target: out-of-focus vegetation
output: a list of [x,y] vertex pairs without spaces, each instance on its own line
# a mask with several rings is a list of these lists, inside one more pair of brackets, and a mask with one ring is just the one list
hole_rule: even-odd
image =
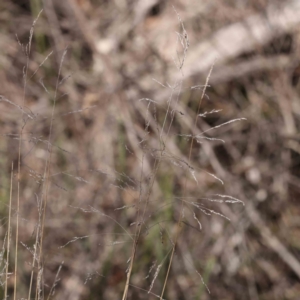
[[[142,228],[130,282],[128,299],[153,299],[161,293],[175,236],[176,222],[182,217],[181,229],[164,298],[169,299],[300,299],[300,232],[299,211],[300,181],[300,134],[299,46],[300,1],[234,0],[185,1],[181,0],[167,1],[23,0],[5,0],[0,2],[0,165],[1,236],[3,241],[2,263],[5,267],[11,165],[14,161],[11,258],[9,262],[8,299],[12,299],[14,282],[14,247],[15,243],[18,151],[21,127],[25,124],[22,135],[17,298],[27,298],[36,233],[40,230],[39,209],[44,198],[45,164],[51,147],[48,201],[46,210],[43,245],[41,298],[66,299],[122,299],[136,227]],[[43,10],[34,28],[28,71],[24,109],[22,102],[28,38],[34,19]],[[153,184],[143,224],[137,224],[137,205],[143,205],[152,180]],[[212,71],[197,123],[193,126],[206,79],[212,66]],[[50,145],[48,141],[57,76],[61,64]],[[210,130],[214,126],[239,118],[248,118],[221,127]],[[35,263],[32,298],[34,298],[38,269]],[[186,205],[183,212],[180,207],[183,195]],[[148,292],[157,271],[157,276],[150,294]],[[189,155],[192,134],[196,137]],[[246,203],[228,203],[236,198]],[[183,62],[182,72],[178,71],[178,62]],[[62,56],[67,47],[67,52],[62,63]]]

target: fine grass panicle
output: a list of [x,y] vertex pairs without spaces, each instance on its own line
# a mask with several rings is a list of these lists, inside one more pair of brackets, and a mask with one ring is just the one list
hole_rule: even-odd
[[[168,82],[162,77],[149,79],[156,90],[162,90],[163,97],[155,97],[155,92],[138,99],[132,90],[119,90],[115,81],[114,93],[109,86],[108,101],[89,92],[80,100],[74,91],[87,79],[72,69],[72,56],[80,55],[71,46],[37,56],[39,61],[32,61],[32,51],[41,49],[45,37],[41,34],[34,38],[37,25],[45,13],[41,10],[32,24],[27,42],[17,39],[25,63],[22,70],[23,96],[21,100],[5,95],[0,95],[0,104],[7,113],[7,123],[13,122],[12,126],[6,126],[1,136],[13,150],[6,160],[10,167],[10,180],[2,183],[6,188],[5,231],[1,254],[3,299],[63,299],[65,294],[66,299],[175,299],[176,290],[189,288],[190,294],[181,299],[200,299],[201,295],[210,294],[209,279],[215,261],[202,258],[201,242],[207,238],[206,231],[211,225],[222,226],[231,219],[232,211],[227,206],[234,204],[245,206],[243,201],[224,192],[225,179],[215,175],[214,170],[218,168],[218,162],[212,158],[213,166],[208,165],[210,144],[225,145],[226,139],[218,132],[234,123],[242,124],[246,118],[222,119],[222,109],[214,108],[209,98],[210,79],[213,73],[214,63],[208,71],[204,82],[189,87],[185,77],[185,63],[189,54],[190,42],[189,36],[179,12],[173,6],[173,17],[178,21],[178,30],[174,35],[174,56],[167,62],[173,66],[173,82]],[[100,55],[94,54],[97,62],[104,58]],[[45,11],[51,14],[51,4]],[[42,44],[34,47],[34,41]],[[55,81],[53,75],[56,68]]]

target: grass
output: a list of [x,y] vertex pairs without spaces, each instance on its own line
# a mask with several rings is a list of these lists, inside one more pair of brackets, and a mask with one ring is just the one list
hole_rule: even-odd
[[[112,151],[118,158],[115,162],[115,167],[105,171],[95,166],[86,166],[85,177],[80,176],[79,162],[75,160],[68,165],[67,151],[63,150],[64,145],[56,136],[55,127],[60,103],[61,89],[66,78],[62,75],[67,49],[62,54],[53,96],[51,90],[42,85],[52,106],[51,111],[46,119],[48,126],[45,131],[47,136],[40,145],[36,143],[29,151],[27,145],[28,125],[32,130],[39,121],[38,115],[27,107],[27,90],[30,86],[32,77],[29,73],[30,59],[34,29],[41,12],[31,27],[28,44],[24,45],[19,42],[26,57],[23,79],[24,83],[22,105],[14,105],[21,113],[21,123],[17,137],[18,145],[17,174],[16,184],[13,180],[13,165],[12,165],[8,211],[7,241],[4,298],[6,299],[24,297],[23,290],[18,289],[21,284],[20,252],[28,250],[31,256],[30,275],[26,279],[28,291],[27,299],[48,299],[55,298],[55,291],[59,283],[59,277],[67,263],[60,262],[54,276],[52,285],[45,286],[45,273],[48,263],[50,242],[46,244],[47,234],[51,224],[50,216],[54,216],[49,209],[49,204],[59,192],[60,186],[53,181],[54,176],[68,177],[62,183],[73,180],[71,184],[61,185],[61,192],[75,186],[103,185],[103,191],[97,194],[96,188],[90,192],[90,196],[94,195],[103,200],[106,195],[114,199],[114,204],[106,204],[109,208],[113,207],[116,215],[112,216],[105,211],[106,207],[96,208],[93,203],[86,206],[68,203],[68,213],[75,209],[85,215],[96,215],[96,219],[103,218],[112,224],[109,234],[112,238],[111,243],[115,248],[119,247],[119,239],[115,240],[114,234],[124,234],[131,245],[131,250],[125,277],[125,271],[113,275],[115,284],[123,286],[122,299],[134,298],[137,292],[162,299],[166,297],[170,277],[181,241],[188,228],[197,232],[201,231],[202,225],[199,212],[207,216],[213,215],[227,219],[223,214],[200,202],[198,197],[190,199],[190,184],[198,186],[201,172],[193,164],[194,153],[197,148],[195,143],[205,139],[214,139],[204,134],[231,123],[246,120],[242,118],[230,120],[201,131],[198,120],[207,115],[202,113],[212,68],[209,72],[204,86],[195,88],[201,90],[196,112],[189,127],[190,131],[179,144],[188,154],[181,158],[172,149],[178,149],[172,137],[175,133],[173,129],[174,122],[178,126],[181,120],[187,117],[176,109],[181,97],[184,79],[184,65],[189,47],[189,38],[179,14],[174,8],[175,15],[178,19],[180,31],[177,35],[176,57],[174,61],[180,79],[171,85],[159,84],[169,91],[168,101],[161,105],[155,100],[145,99],[142,111],[144,127],[142,131],[138,125],[129,123],[126,113],[126,107],[119,113],[124,116],[118,126],[117,148]],[[40,178],[34,197],[37,203],[37,218],[33,234],[33,248],[26,245],[21,251],[20,226],[23,203],[23,194],[26,190],[23,177],[27,175],[25,160],[28,153],[34,152],[40,146],[44,147],[43,158],[38,162]],[[200,278],[201,286],[198,291],[199,299],[203,294],[203,287],[209,292],[206,282],[210,275],[212,265],[208,262],[203,272],[198,271],[190,260],[185,258],[186,253],[181,253],[183,260],[187,260],[191,267]],[[102,234],[100,224],[97,232],[71,238],[56,250],[66,250],[71,243],[80,246],[80,241]],[[233,197],[221,194],[201,198],[206,201],[232,204],[243,202]],[[107,251],[103,260],[103,274],[97,276],[106,278],[115,265],[113,261],[112,251]],[[132,167],[128,168],[128,162],[134,156],[139,176],[134,178],[126,174]],[[13,296],[8,295],[8,275],[12,272],[11,257],[14,257],[13,286]],[[11,256],[11,225],[14,217],[15,250]],[[130,141],[134,127],[138,127],[139,141]],[[122,203],[121,198],[125,193],[129,193],[130,203]],[[108,183],[117,189],[110,195],[106,189]],[[91,173],[99,172],[102,180],[95,180]],[[223,182],[210,172],[205,172],[215,181]],[[45,62],[44,60],[33,74],[38,74]],[[12,204],[12,190],[16,190],[14,198],[17,204]],[[89,245],[82,246],[86,252],[92,252]],[[73,167],[74,174],[65,169],[69,165]],[[174,169],[178,171],[183,180],[179,180]],[[125,144],[129,141],[133,149],[129,149]],[[37,42],[42,46],[41,38],[37,36]],[[142,279],[142,273],[147,280],[145,285]],[[11,215],[11,208],[15,208],[15,215]],[[141,265],[149,269],[139,270]],[[74,117],[74,130],[77,121]],[[51,193],[54,186],[58,189]],[[82,113],[82,109],[74,112]],[[181,182],[175,186],[176,180]],[[155,264],[151,256],[155,257]]]

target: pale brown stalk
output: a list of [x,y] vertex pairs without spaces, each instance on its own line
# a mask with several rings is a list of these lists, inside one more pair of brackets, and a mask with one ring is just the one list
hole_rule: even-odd
[[[142,227],[144,219],[147,209],[153,186],[155,182],[157,172],[161,161],[161,157],[163,156],[163,152],[165,149],[165,145],[166,139],[164,142],[162,138],[164,127],[166,123],[166,119],[169,113],[170,109],[170,103],[173,97],[174,89],[172,89],[172,92],[170,96],[169,103],[163,125],[161,129],[160,136],[160,143],[161,149],[160,151],[161,155],[159,158],[155,158],[154,166],[154,170],[151,182],[149,186],[148,192],[146,196],[145,203],[142,214],[142,217],[140,221],[140,218],[141,214],[140,210],[140,206],[138,204],[137,221],[135,236],[135,239],[133,244],[132,251],[131,259],[127,275],[127,278],[123,294],[122,300],[126,300],[127,299],[128,289],[130,284],[130,280],[132,272],[133,265],[136,253],[137,245],[139,240]],[[172,117],[171,121],[172,123],[173,119]],[[140,198],[139,203],[141,200]]]
[[[38,259],[38,273],[41,268],[41,263],[43,252],[44,229],[45,223],[45,217],[47,204],[48,200],[50,181],[50,170],[52,154],[52,147],[51,140],[53,127],[54,115],[55,110],[56,106],[57,94],[59,85],[62,66],[64,59],[65,56],[67,52],[67,49],[65,49],[61,59],[57,78],[55,91],[51,116],[51,120],[50,124],[48,140],[48,150],[49,154],[47,158],[45,169],[44,178],[45,182],[43,195],[45,194],[45,198],[42,202],[42,220],[40,238],[40,245]],[[36,294],[36,299],[38,295],[39,280],[37,281]],[[38,276],[39,278],[39,273]]]
[[9,263],[10,245],[10,241],[11,223],[11,206],[12,198],[13,174],[13,163],[12,161],[11,175],[10,188],[10,192],[9,209],[8,227],[8,232],[7,249],[6,266],[6,273],[5,286],[4,299],[7,299],[7,288],[8,270]]
[[[171,118],[170,122],[165,139],[163,139],[163,135],[164,129],[166,125],[167,118],[169,114],[173,97],[174,91],[178,86],[178,82],[176,82],[173,88],[168,101],[168,105],[167,110],[159,136],[160,140],[160,144],[161,148],[160,153],[161,154],[159,158],[155,158],[154,166],[154,170],[151,183],[150,183],[147,195],[146,194],[145,205],[143,211],[141,221],[140,218],[140,209],[138,205],[138,213],[136,229],[135,240],[133,244],[132,251],[131,259],[128,271],[127,276],[126,284],[124,290],[122,300],[127,300],[128,289],[130,284],[130,279],[132,272],[133,265],[136,253],[138,241],[139,241],[141,231],[148,205],[151,194],[155,180],[156,176],[163,154],[165,150],[166,141],[168,137],[169,132],[175,116],[171,114]],[[184,34],[184,39],[186,43],[184,49],[184,53],[183,58],[178,67],[182,74],[182,67],[184,63],[186,54],[189,44],[188,38],[184,27],[180,17],[174,6],[173,8],[179,20],[183,30]],[[181,80],[180,83],[180,87],[179,91],[181,90]],[[179,93],[178,92],[177,98],[178,102]]]
[[[17,211],[16,230],[16,234],[15,257],[15,263],[14,286],[14,300],[16,300],[17,279],[18,259],[18,250],[19,228],[19,219],[20,197],[20,188],[21,166],[21,155],[22,143],[23,131],[26,124],[25,120],[24,123],[21,128],[19,137],[18,158],[18,174],[17,179],[18,177],[17,194]],[[25,48],[26,62],[26,64],[23,76],[24,80],[23,91],[22,108],[21,119],[23,120],[24,116],[24,112],[26,93],[27,82],[29,62],[34,27],[39,17],[42,12],[42,10],[41,10],[38,15],[36,19],[34,21],[31,27],[28,44]]]
[[[179,219],[176,226],[176,232],[175,239],[170,259],[162,291],[161,293],[160,300],[162,300],[168,279],[170,270],[172,263],[177,244],[181,229],[182,223],[183,212],[184,204],[184,200],[186,196],[187,192],[187,180],[186,178],[184,186],[183,197],[181,200],[181,206]],[[194,123],[192,132],[194,132],[197,125],[197,121],[199,116],[202,103],[208,84],[213,68],[214,65],[212,65],[208,74],[203,91],[201,97],[199,101],[197,112]],[[191,156],[194,140],[194,136],[192,135],[190,147],[189,152],[188,163],[190,166]]]
[[138,243],[142,227],[142,225],[145,213],[146,212],[152,190],[154,184],[160,161],[160,160],[156,159],[154,165],[154,173],[152,177],[152,180],[149,186],[149,189],[147,194],[146,201],[143,211],[143,217],[140,222],[140,210],[138,206],[138,214],[136,228],[135,238],[132,249],[132,253],[129,267],[127,275],[127,278],[123,294],[122,300],[126,300],[127,299],[128,289],[130,284],[130,280],[132,272],[133,265],[136,253]]
[[39,216],[38,225],[36,233],[36,238],[34,246],[34,251],[32,263],[32,267],[30,281],[29,289],[28,294],[28,299],[30,299],[32,287],[33,282],[33,278],[34,272],[35,262],[37,258],[38,241],[39,237],[41,221],[41,208],[39,203],[38,205],[38,210]]
[[[23,131],[26,124],[26,120],[21,128],[19,137],[18,158],[18,174],[17,178],[18,182],[17,187],[17,209],[16,232],[16,238],[15,253],[15,257],[14,292],[14,300],[16,300],[17,292],[17,280],[18,258],[18,251],[19,229],[19,219],[20,197],[20,187],[21,165],[21,155],[22,143]],[[23,75],[24,81],[23,89],[22,110],[21,119],[24,120],[24,110],[25,104],[26,92],[28,73],[29,61],[30,57],[31,49],[34,27],[40,16],[43,10],[41,10],[38,14],[31,27],[30,32],[29,39],[28,43],[24,49],[26,57],[26,64]]]

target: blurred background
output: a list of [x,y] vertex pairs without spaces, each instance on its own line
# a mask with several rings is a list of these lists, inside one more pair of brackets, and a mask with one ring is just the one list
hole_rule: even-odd
[[[131,279],[128,299],[155,299],[161,292],[176,231],[176,224],[181,214],[183,221],[164,299],[300,299],[300,208],[299,204],[300,182],[300,88],[299,84],[300,1],[237,0],[233,1],[209,0],[140,1],[118,0],[109,1],[91,0],[5,0],[0,2],[0,161],[1,236],[3,241],[7,231],[11,163],[14,162],[12,217],[12,238],[15,234],[18,151],[21,127],[25,125],[22,137],[22,148],[18,285],[18,298],[27,297],[35,238],[39,221],[39,208],[44,197],[43,190],[45,164],[51,147],[50,186],[46,214],[43,265],[43,291],[45,299],[55,285],[54,299],[121,299],[136,228],[138,207],[145,212]],[[27,53],[29,58],[25,103],[22,111],[24,78]],[[198,107],[208,75],[213,67],[197,121],[194,127]],[[31,49],[27,46],[33,22],[43,8],[34,28]],[[56,102],[50,144],[48,139],[54,100]],[[13,293],[13,275],[8,279],[9,295]],[[15,254],[12,250],[9,268],[13,272]],[[181,211],[181,199],[186,203]],[[191,148],[191,135],[195,137]],[[214,127],[227,122],[226,126]]]

